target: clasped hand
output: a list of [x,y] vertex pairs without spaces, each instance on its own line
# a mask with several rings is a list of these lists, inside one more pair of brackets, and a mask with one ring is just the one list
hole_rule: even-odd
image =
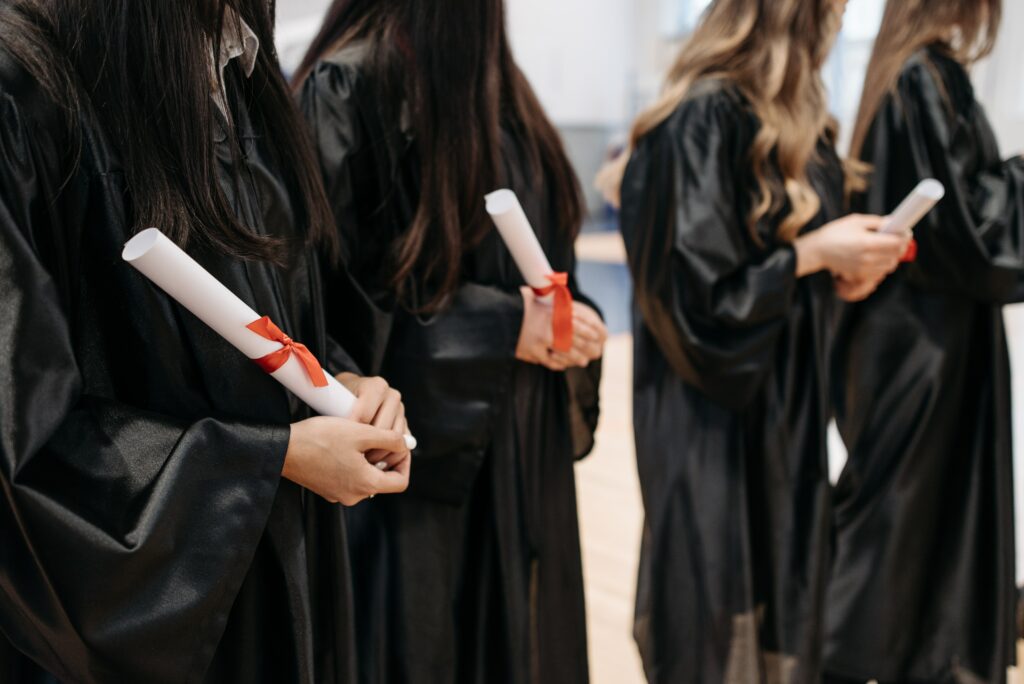
[[884,217],[854,214],[832,222],[817,230],[801,236],[793,243],[797,253],[797,275],[802,276],[825,270],[832,272],[838,297],[852,302],[864,300],[877,289],[881,282],[896,270],[909,245],[910,236],[886,234],[878,232],[884,221]]
[[408,488],[411,463],[411,455],[403,437],[408,431],[401,395],[380,378],[365,378],[344,372],[336,378],[357,397],[351,419],[316,417],[293,424],[282,476],[314,492],[330,502],[351,506],[377,494],[401,493]]
[[602,357],[608,331],[599,315],[591,307],[579,302],[573,302],[573,341],[569,352],[558,352],[553,350],[553,306],[535,295],[528,286],[521,289],[524,305],[524,316],[515,358],[525,362],[543,366],[554,371],[563,371],[573,367],[586,368],[592,362]]

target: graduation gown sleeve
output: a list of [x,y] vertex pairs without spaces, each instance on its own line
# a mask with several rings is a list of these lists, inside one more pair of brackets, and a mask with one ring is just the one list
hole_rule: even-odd
[[[194,682],[206,671],[263,531],[276,494],[289,437],[288,427],[207,418],[184,420],[142,410],[103,391],[87,391],[68,308],[59,286],[77,253],[68,249],[58,195],[68,176],[56,163],[61,145],[50,137],[54,118],[20,110],[19,102],[0,88],[0,628],[16,647],[66,681]],[[118,339],[104,341],[108,354],[145,354],[119,347]],[[159,353],[160,340],[153,339],[153,354]]]
[[947,193],[939,208],[920,225],[915,234],[920,247],[917,262],[908,270],[911,282],[925,289],[956,292],[985,302],[1006,303],[1021,299],[1024,278],[1024,165],[1019,158],[1002,161],[994,134],[975,97],[967,73],[952,59],[933,53],[917,55],[902,72],[896,92],[885,99],[865,143],[865,155],[875,163],[875,175],[867,200],[867,209],[881,213],[890,212],[918,181],[932,176],[944,184]]
[[740,191],[746,174],[743,156],[753,133],[748,119],[727,90],[695,96],[660,127],[642,139],[627,169],[624,189],[622,228],[636,287],[636,302],[646,325],[670,365],[687,383],[729,408],[742,408],[752,399],[772,365],[777,339],[786,327],[787,313],[796,291],[795,252],[786,244],[759,250],[748,233],[745,211],[748,200]]

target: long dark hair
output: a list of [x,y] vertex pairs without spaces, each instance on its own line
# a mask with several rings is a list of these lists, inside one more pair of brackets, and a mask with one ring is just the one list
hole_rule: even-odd
[[[296,84],[301,84],[319,61],[349,43],[363,40],[370,46],[369,75],[395,113],[408,107],[420,166],[421,188],[412,225],[393,244],[392,285],[401,300],[421,310],[437,310],[458,286],[464,254],[491,229],[482,198],[505,183],[501,154],[503,129],[516,137],[524,149],[538,190],[548,191],[560,228],[575,238],[584,216],[581,189],[555,129],[511,55],[505,32],[504,2],[500,0],[334,0],[324,25],[297,72]],[[413,288],[421,291],[419,301],[411,302]]]
[[895,90],[901,72],[909,58],[924,47],[934,46],[968,67],[992,52],[999,32],[1002,14],[1002,0],[888,0],[880,32],[876,40],[866,77],[864,90],[852,140],[851,157],[861,157],[864,143],[874,120],[887,95]]
[[218,51],[229,5],[258,35],[261,45],[253,78],[245,80],[232,68],[226,77],[265,130],[273,132],[272,148],[294,197],[302,201],[296,213],[309,241],[322,244],[333,253],[337,237],[311,145],[279,68],[273,42],[274,0],[6,0],[0,4],[0,41],[43,86],[50,96],[67,111],[72,141],[82,140],[75,124],[84,114],[93,115],[121,156],[131,205],[133,229],[157,225],[182,246],[196,239],[223,253],[249,259],[262,259],[283,263],[285,245],[279,238],[258,236],[240,223],[218,181],[212,88],[217,87],[210,62],[211,46]]

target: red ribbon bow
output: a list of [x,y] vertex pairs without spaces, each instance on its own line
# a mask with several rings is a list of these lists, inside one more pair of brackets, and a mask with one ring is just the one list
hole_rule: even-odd
[[567,352],[572,349],[574,324],[573,319],[573,298],[568,286],[568,273],[553,273],[546,277],[551,284],[543,288],[531,288],[537,297],[544,297],[554,294],[554,305],[552,325],[553,329],[553,350],[560,352]]
[[315,387],[322,388],[328,386],[328,380],[320,364],[316,358],[305,345],[295,342],[281,331],[268,317],[265,316],[245,327],[250,330],[269,340],[280,343],[284,346],[279,350],[253,361],[258,365],[268,374],[272,374],[285,365],[293,353],[303,365],[310,379]]

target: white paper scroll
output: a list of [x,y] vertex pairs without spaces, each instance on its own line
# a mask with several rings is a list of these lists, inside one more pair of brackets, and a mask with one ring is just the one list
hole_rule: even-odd
[[[265,338],[245,327],[261,317],[156,228],[151,228],[138,234],[125,245],[122,257],[171,297],[220,335],[249,359],[260,359],[281,349],[283,344]],[[327,372],[327,387],[316,388],[303,366],[294,354],[271,376],[321,415],[346,418],[351,414],[356,397]],[[407,436],[406,441],[410,450],[416,447],[415,438]]]
[[936,205],[945,196],[945,189],[941,182],[934,179],[928,179],[921,182],[899,206],[895,211],[888,216],[880,229],[881,233],[896,234],[911,234],[914,228]]
[[521,273],[529,286],[536,289],[543,289],[551,285],[547,277],[552,274],[553,270],[517,197],[513,191],[504,188],[486,196],[486,207]]

